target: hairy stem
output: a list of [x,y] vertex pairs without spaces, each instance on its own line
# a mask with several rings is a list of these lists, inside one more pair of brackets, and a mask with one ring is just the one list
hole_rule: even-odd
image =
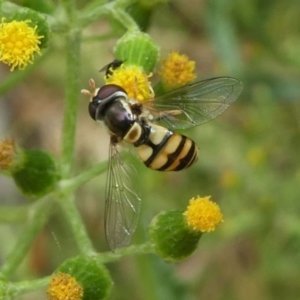
[[50,277],[46,277],[38,279],[29,281],[23,281],[15,283],[10,283],[9,286],[8,290],[8,294],[13,296],[14,297],[24,294],[24,293],[36,290],[40,288],[44,288],[49,283],[50,279]]
[[24,258],[26,254],[30,248],[32,243],[45,224],[48,218],[50,211],[50,197],[45,197],[44,199],[40,199],[31,209],[30,214],[30,218],[27,226],[24,230],[23,234],[21,234],[14,248],[5,260],[3,265],[0,271],[0,278],[9,278],[13,274],[20,264]]
[[78,188],[85,183],[99,175],[103,173],[107,170],[107,162],[102,162],[84,172],[83,172],[79,175],[76,177],[69,179],[60,182],[60,189],[63,190],[74,190]]
[[71,227],[73,234],[73,236],[82,254],[86,255],[90,255],[94,253],[94,249],[93,248],[92,243],[86,231],[85,226],[81,217],[76,207],[74,200],[74,196],[66,193],[67,194],[62,194],[61,200],[60,203],[63,210],[66,216],[66,219],[69,223]]
[[78,111],[78,104],[80,93],[79,79],[80,69],[80,49],[81,33],[78,31],[71,31],[67,37],[67,78],[66,89],[63,127],[62,132],[62,142],[61,165],[61,173],[63,179],[70,177],[71,170],[74,159],[74,155],[76,128],[77,119]]

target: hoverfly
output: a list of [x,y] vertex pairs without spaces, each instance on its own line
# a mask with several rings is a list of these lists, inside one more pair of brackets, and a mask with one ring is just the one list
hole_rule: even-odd
[[[91,118],[104,124],[110,135],[109,158],[105,196],[105,232],[107,241],[111,250],[128,245],[136,228],[139,214],[141,199],[134,186],[130,176],[136,171],[132,166],[123,162],[118,151],[117,145],[123,141],[133,144],[139,157],[148,168],[160,171],[179,171],[192,165],[198,159],[198,147],[192,139],[178,133],[173,130],[190,128],[204,123],[215,118],[222,113],[235,101],[242,91],[243,86],[241,82],[233,78],[227,77],[218,77],[192,83],[141,103],[134,99],[130,99],[122,87],[112,84],[105,85],[97,89],[94,80],[89,81],[92,91],[85,90],[81,92],[90,96],[89,111]],[[111,69],[119,66],[119,62],[106,65],[106,75],[109,76]]]

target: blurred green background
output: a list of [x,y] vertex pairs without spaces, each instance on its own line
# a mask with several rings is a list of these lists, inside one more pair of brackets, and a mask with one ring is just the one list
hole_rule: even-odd
[[[234,105],[216,120],[183,133],[194,139],[201,149],[198,162],[188,170],[176,173],[159,173],[146,169],[139,161],[136,166],[141,178],[143,200],[141,217],[133,243],[141,243],[147,239],[147,227],[154,216],[162,210],[184,210],[189,199],[197,195],[209,195],[221,206],[225,221],[216,232],[203,235],[196,253],[187,260],[177,264],[166,264],[154,255],[144,255],[129,257],[108,265],[115,283],[112,300],[139,300],[196,300],[200,299],[221,300],[283,300],[300,300],[300,71],[300,0],[294,0],[225,0],[178,0],[158,7],[149,14],[149,25],[148,32],[162,49],[161,58],[165,58],[170,51],[176,50],[187,55],[197,63],[198,80],[223,75],[237,78],[244,83],[244,91]],[[51,42],[54,46],[51,55],[25,80],[5,95],[5,101],[1,101],[1,116],[0,127],[2,137],[13,136],[21,146],[47,149],[59,157],[65,74],[65,55],[61,36],[53,35]],[[14,280],[47,276],[65,259],[78,253],[70,231],[59,210],[38,238]],[[91,120],[87,112],[87,100],[83,95],[79,110],[75,175],[108,157],[108,137],[104,130]],[[103,232],[105,178],[105,173],[80,188],[77,193],[77,203],[96,248],[100,251],[108,251]],[[82,74],[78,74],[82,83],[82,88],[88,88],[88,79],[93,77],[100,86],[103,82],[102,74],[97,71],[113,59],[113,47],[120,35],[114,35],[108,40],[87,39],[82,48]],[[18,192],[10,180],[2,176],[0,180],[1,194],[1,203],[19,205],[29,203]],[[20,232],[20,226],[0,226],[1,258],[5,257]],[[101,20],[83,31],[85,36],[110,33],[108,20]],[[30,294],[19,299],[45,299],[44,294]],[[0,65],[0,75],[3,79],[8,70]]]

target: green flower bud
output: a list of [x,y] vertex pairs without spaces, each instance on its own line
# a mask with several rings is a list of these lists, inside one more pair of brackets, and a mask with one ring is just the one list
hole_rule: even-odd
[[107,299],[110,294],[113,283],[109,273],[105,266],[101,264],[95,259],[90,257],[82,256],[77,256],[77,257],[66,260],[58,269],[57,271],[62,273],[71,275],[75,279],[77,283],[79,283],[83,290],[83,295],[82,300],[94,300]]
[[32,0],[23,0],[23,4],[22,2],[23,7],[27,7],[33,10],[47,14],[52,14],[55,9],[55,4],[48,0],[38,0],[40,1]]
[[50,153],[40,150],[36,150],[20,149],[19,147],[16,151],[10,171],[14,179],[16,184],[23,193],[28,196],[34,198],[38,198],[48,193],[53,190],[56,184],[59,179],[59,173],[54,159]]
[[154,68],[158,60],[159,54],[159,49],[148,34],[140,32],[129,32],[119,39],[115,47],[114,52],[116,58],[123,61],[125,65],[135,65],[143,67],[144,71],[147,73],[151,72]]
[[177,211],[160,212],[152,221],[149,228],[149,232],[151,241],[154,245],[155,250],[158,256],[159,256],[167,262],[175,262],[180,261],[186,258],[192,254],[195,250],[197,248],[198,242],[202,234],[200,231],[196,231],[187,225],[186,219],[182,212]]

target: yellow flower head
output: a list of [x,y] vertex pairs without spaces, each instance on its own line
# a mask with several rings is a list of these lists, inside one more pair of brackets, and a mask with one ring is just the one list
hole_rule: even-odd
[[15,157],[16,149],[16,145],[14,140],[12,139],[5,139],[7,140],[0,141],[0,169],[5,169],[3,170],[9,169],[12,165]]
[[81,300],[83,296],[83,289],[81,285],[77,282],[75,278],[68,274],[59,272],[53,276],[49,284],[47,292],[48,298],[50,300]]
[[5,18],[2,18],[0,25],[0,61],[10,66],[10,70],[13,71],[17,67],[21,70],[25,68],[28,63],[33,63],[33,58],[35,53],[40,53],[39,43],[41,43],[40,39],[44,36],[38,36],[36,30],[37,26],[32,27],[28,24],[32,22],[30,20],[20,21],[5,22]]
[[187,84],[191,82],[196,78],[195,67],[195,62],[190,60],[189,60],[188,56],[179,53],[174,51],[170,53],[168,57],[164,60],[161,68],[159,74],[165,86],[170,87],[168,88],[175,87],[179,87]]
[[141,101],[147,100],[153,97],[154,93],[150,81],[147,79],[153,75],[151,74],[147,75],[143,70],[143,69],[137,66],[133,65],[127,66],[122,65],[115,69],[110,69],[111,74],[104,78],[106,84],[115,84],[121,87],[125,90],[128,95],[128,97],[136,100]]
[[186,211],[182,214],[186,217],[187,225],[193,229],[193,230],[203,232],[207,232],[214,231],[219,223],[223,221],[223,216],[218,205],[210,200],[210,196],[202,197],[198,196],[195,200],[193,197],[190,201]]

